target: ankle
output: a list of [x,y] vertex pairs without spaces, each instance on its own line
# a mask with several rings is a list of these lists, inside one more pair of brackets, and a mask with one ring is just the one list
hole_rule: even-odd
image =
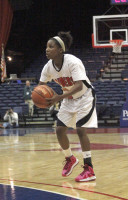
[[65,150],[63,150],[63,152],[66,158],[67,157],[71,157],[73,155],[70,148],[69,148]]
[[86,164],[91,167],[93,168],[92,161],[91,162],[91,157],[87,158],[84,158],[84,165],[86,165]]

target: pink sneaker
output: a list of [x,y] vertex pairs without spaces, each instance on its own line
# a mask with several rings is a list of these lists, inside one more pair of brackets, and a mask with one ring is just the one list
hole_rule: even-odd
[[86,164],[85,165],[84,167],[83,165],[84,171],[74,179],[76,180],[75,181],[79,182],[83,182],[86,181],[84,182],[95,180],[96,178],[96,177],[94,173],[93,168],[91,167]]
[[71,157],[67,157],[65,158],[66,160],[65,161],[66,163],[64,167],[62,172],[62,176],[69,176],[72,172],[74,167],[78,164],[79,160],[72,155]]

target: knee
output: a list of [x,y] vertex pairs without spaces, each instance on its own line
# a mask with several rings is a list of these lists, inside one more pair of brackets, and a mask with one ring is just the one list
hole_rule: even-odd
[[85,128],[79,127],[77,129],[77,133],[79,137],[83,137],[83,135],[87,134],[85,132]]
[[56,126],[56,132],[57,136],[59,136],[66,132],[67,128],[65,127],[58,126],[57,128]]

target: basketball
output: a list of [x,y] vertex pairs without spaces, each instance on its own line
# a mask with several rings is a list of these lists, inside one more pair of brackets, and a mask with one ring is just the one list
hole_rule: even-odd
[[54,94],[54,90],[48,86],[46,85],[38,85],[40,86],[36,86],[32,92],[32,99],[35,105],[40,108],[45,108],[49,107],[47,103],[46,98],[52,98]]

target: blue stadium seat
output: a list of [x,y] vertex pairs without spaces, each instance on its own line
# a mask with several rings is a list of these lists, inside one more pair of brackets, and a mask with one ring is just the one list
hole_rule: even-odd
[[13,107],[13,111],[15,112],[20,116],[22,116],[23,112],[23,110],[21,106],[17,107]]
[[21,104],[19,103],[23,103],[23,100],[21,99],[16,99],[18,100],[14,100],[14,103]]
[[14,101],[12,100],[18,100],[19,99],[16,95],[15,97],[13,93],[13,96],[10,97],[10,100]]
[[17,104],[15,103],[9,103],[8,106],[13,107],[17,106]]

